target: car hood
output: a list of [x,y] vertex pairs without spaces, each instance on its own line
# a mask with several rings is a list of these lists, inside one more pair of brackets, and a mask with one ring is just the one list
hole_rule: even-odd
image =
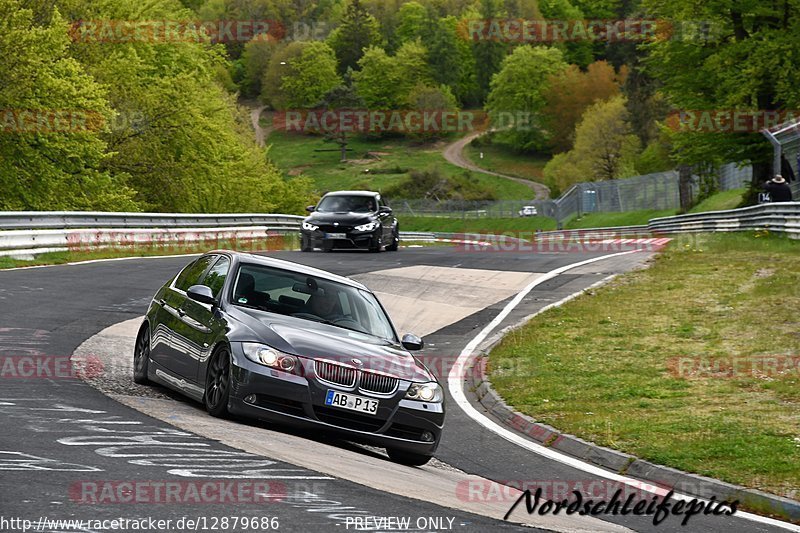
[[367,223],[375,219],[374,215],[367,213],[344,212],[342,213],[328,213],[316,212],[305,219],[308,222],[318,224],[331,224],[335,222],[346,225],[355,225]]
[[[256,310],[237,308],[235,312],[240,319],[256,337],[252,339],[243,338],[234,340],[250,340],[266,344],[284,352],[308,358],[330,360],[360,368],[388,374],[403,379],[416,382],[430,381],[434,379],[430,372],[418,363],[412,355],[400,346],[391,344],[385,341],[333,326],[302,319]],[[361,366],[354,363],[354,359],[361,361]]]

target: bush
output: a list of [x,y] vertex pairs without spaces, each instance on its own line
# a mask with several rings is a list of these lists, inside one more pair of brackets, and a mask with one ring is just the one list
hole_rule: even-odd
[[443,176],[438,169],[429,169],[421,171],[417,170],[411,172],[409,177],[399,183],[386,188],[383,192],[386,196],[393,198],[418,199],[431,199],[439,201],[448,200],[479,201],[496,200],[495,192],[490,188],[483,185],[468,172],[455,176]]

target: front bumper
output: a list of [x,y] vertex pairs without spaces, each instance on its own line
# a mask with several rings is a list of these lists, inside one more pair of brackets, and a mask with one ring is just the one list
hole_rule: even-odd
[[[336,248],[345,249],[364,249],[375,248],[379,242],[379,229],[368,232],[360,232],[353,230],[343,230],[335,232],[328,232],[320,230],[308,231],[310,230],[301,230],[301,237],[302,245],[309,248],[315,248],[332,249]],[[330,237],[335,233],[342,234],[344,237]]]
[[[295,427],[327,431],[357,441],[423,455],[432,455],[438,446],[444,421],[444,403],[428,403],[402,399],[411,382],[401,381],[393,395],[369,395],[361,391],[355,392],[319,381],[313,373],[311,361],[303,358],[304,376],[290,374],[255,363],[244,357],[240,345],[232,344],[231,390],[228,409],[231,413],[284,424]],[[366,396],[380,401],[378,411],[374,416],[325,405],[325,396],[330,389]]]

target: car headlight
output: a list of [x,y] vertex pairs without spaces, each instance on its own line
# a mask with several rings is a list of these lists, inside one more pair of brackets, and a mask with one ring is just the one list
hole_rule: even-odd
[[252,361],[263,365],[290,373],[296,373],[299,366],[299,361],[295,356],[284,353],[266,345],[257,343],[246,343],[242,343],[244,353],[247,358]]
[[302,229],[310,231],[315,231],[320,227],[311,223],[304,221],[303,220],[302,225]]
[[362,225],[356,226],[353,228],[357,231],[371,231],[378,227],[379,223],[380,222],[374,221]]
[[443,401],[443,392],[441,386],[435,382],[429,382],[425,383],[412,383],[412,384],[407,391],[405,397],[407,399],[420,401],[437,403]]

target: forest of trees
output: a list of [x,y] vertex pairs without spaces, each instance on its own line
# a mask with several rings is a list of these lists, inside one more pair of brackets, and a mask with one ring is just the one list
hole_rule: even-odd
[[[239,98],[258,100],[275,110],[339,107],[389,110],[416,109],[483,109],[491,119],[492,133],[480,141],[496,143],[517,153],[552,156],[543,175],[559,191],[578,181],[618,178],[677,167],[709,168],[730,161],[753,163],[757,177],[767,177],[771,147],[759,133],[704,133],[667,128],[666,116],[673,110],[725,109],[792,110],[800,101],[800,79],[794,64],[800,45],[792,30],[800,24],[800,1],[699,3],[688,0],[155,0],[145,3],[128,0],[0,0],[0,109],[6,110],[0,144],[0,209],[83,209],[189,211],[297,211],[313,191],[307,179],[283,177],[264,150],[254,145],[245,111],[236,103]],[[249,39],[156,41],[88,42],[75,37],[76,21],[270,21],[270,30]],[[551,40],[473,38],[470,21],[563,20],[658,20],[659,30],[646,38]],[[99,126],[76,132],[17,131],[19,110],[83,110],[98,118]],[[498,118],[510,114],[528,116],[526,127],[504,125]]]

